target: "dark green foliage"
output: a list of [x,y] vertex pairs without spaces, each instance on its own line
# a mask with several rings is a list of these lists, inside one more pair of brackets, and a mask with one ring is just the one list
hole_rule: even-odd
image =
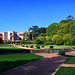
[[44,46],[45,45],[40,46],[43,48]]
[[65,51],[61,50],[59,51],[59,55],[65,55]]
[[33,40],[36,39],[36,38],[39,34],[39,27],[37,26],[33,26],[29,28],[32,30],[31,34],[32,32]]
[[30,48],[33,48],[33,45],[31,45]]
[[53,48],[53,46],[50,46],[50,48]]
[[44,42],[38,39],[36,39],[35,42],[37,44],[42,44]]
[[52,36],[58,33],[56,32],[59,30],[59,26],[61,26],[57,23],[52,23],[54,24],[49,25],[47,29],[46,30],[46,34],[48,35],[52,35]]
[[[48,28],[46,30],[46,36],[51,36],[53,38],[50,38],[51,40],[55,42],[55,44],[59,45],[66,44],[67,44],[68,41],[68,45],[74,45],[74,42],[71,40],[75,38],[75,21],[73,20],[73,16],[69,15],[68,18],[68,20],[63,20],[59,23],[54,23],[48,26]],[[70,41],[70,42],[69,43],[69,41]]]
[[39,34],[42,33],[46,33],[46,29],[48,28],[42,27],[39,29]]
[[40,49],[40,46],[36,45],[37,49]]
[[22,47],[25,47],[23,44]]
[[67,20],[74,20],[74,17],[70,15],[67,17]]
[[75,37],[72,41],[72,45],[75,45]]
[[0,45],[2,42],[2,38],[0,38]]
[[28,45],[25,46],[28,47]]
[[54,44],[54,42],[51,42],[47,41],[43,43],[46,45],[51,44]]

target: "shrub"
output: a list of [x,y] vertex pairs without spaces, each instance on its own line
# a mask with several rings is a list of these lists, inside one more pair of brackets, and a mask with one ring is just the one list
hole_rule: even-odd
[[40,46],[36,46],[38,50],[39,48],[40,50]]
[[33,45],[31,45],[30,48],[33,48]]
[[65,55],[65,51],[61,50],[59,51],[59,55]]
[[37,44],[42,44],[44,42],[38,39],[36,39],[35,42]]
[[28,47],[28,45],[25,46]]
[[45,45],[40,46],[43,48],[44,46]]
[[54,42],[50,42],[48,41],[43,43],[46,45],[50,44],[54,44]]
[[53,48],[53,46],[50,46],[50,48]]
[[25,47],[23,44],[22,47]]

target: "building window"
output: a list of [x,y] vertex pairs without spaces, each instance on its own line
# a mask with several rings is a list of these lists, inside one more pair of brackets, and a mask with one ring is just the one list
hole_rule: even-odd
[[23,34],[18,34],[21,36],[23,36]]
[[9,34],[12,35],[12,33]]
[[3,35],[1,34],[0,34],[1,37]]

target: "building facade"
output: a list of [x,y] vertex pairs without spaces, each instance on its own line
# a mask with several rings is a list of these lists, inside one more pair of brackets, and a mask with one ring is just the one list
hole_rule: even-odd
[[0,32],[0,38],[2,38],[2,40],[9,41],[7,40],[11,41],[15,41],[13,40],[17,41],[23,39],[23,34],[24,32],[11,31],[7,31],[9,32]]

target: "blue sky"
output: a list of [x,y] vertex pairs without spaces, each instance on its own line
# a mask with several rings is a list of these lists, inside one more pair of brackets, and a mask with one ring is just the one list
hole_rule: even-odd
[[5,31],[13,31],[11,30],[15,31],[19,31],[24,32],[28,30],[28,28],[33,26],[34,25],[38,25],[40,27],[48,27],[50,24],[55,22],[58,23],[62,20],[65,20],[68,15],[71,15],[75,17],[75,0],[0,0],[0,32]]

